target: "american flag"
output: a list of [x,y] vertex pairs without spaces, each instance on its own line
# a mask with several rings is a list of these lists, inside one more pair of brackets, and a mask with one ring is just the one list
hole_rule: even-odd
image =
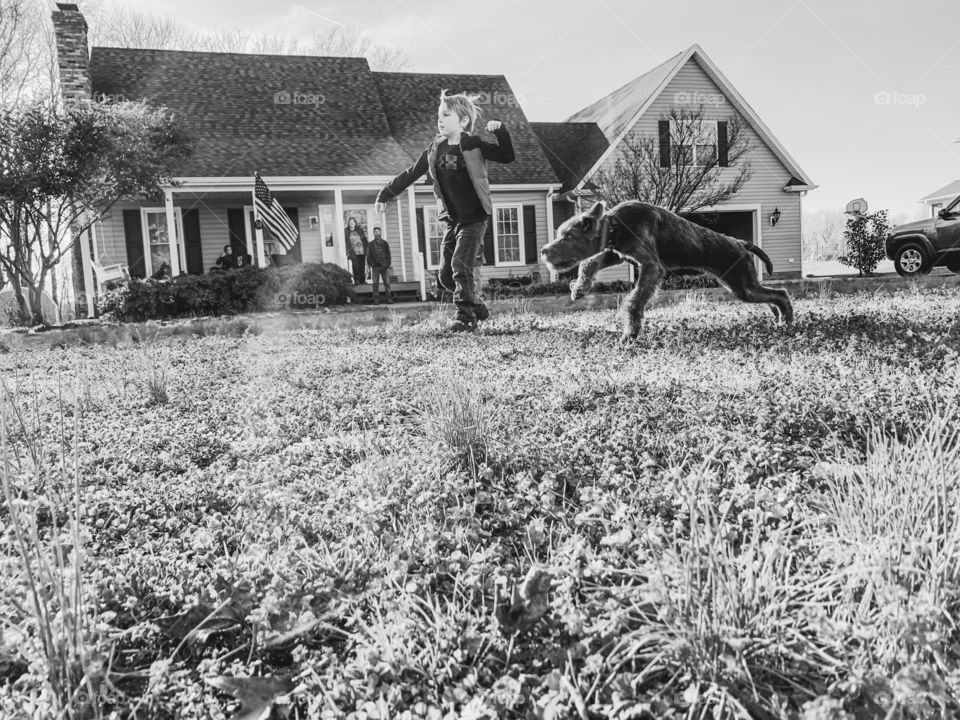
[[283,247],[285,251],[291,251],[298,238],[299,232],[278,201],[274,199],[268,187],[257,172],[255,178],[255,204],[257,215]]

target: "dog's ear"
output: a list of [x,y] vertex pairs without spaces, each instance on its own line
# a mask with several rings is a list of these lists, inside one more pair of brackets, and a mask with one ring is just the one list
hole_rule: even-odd
[[603,202],[597,202],[582,216],[580,224],[582,230],[586,232],[592,231],[603,214],[604,210],[604,206]]

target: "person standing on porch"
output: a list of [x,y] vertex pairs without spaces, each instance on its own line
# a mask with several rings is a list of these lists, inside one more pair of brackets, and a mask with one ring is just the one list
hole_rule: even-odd
[[392,263],[389,245],[382,236],[381,227],[374,227],[374,239],[368,244],[367,261],[371,270],[372,292],[375,304],[379,304],[379,281],[382,277],[387,303],[393,304],[388,272]]
[[475,271],[492,208],[486,160],[509,163],[516,159],[510,135],[502,122],[493,119],[486,124],[487,131],[493,133],[497,142],[488,142],[472,134],[479,112],[476,103],[477,97],[464,94],[449,95],[442,90],[437,115],[438,135],[412,166],[398,175],[379,192],[376,201],[376,211],[383,216],[386,201],[396,197],[425,173],[429,172],[438,206],[438,220],[445,221],[446,229],[441,246],[441,260],[438,278],[441,285],[454,291],[454,301],[457,306],[457,318],[451,330],[455,332],[474,332],[478,322],[489,317],[489,309],[480,300]]
[[358,223],[355,217],[350,217],[346,229],[346,243],[347,255],[352,264],[353,279],[355,285],[364,284],[366,275],[365,262],[368,249],[368,239],[362,227]]

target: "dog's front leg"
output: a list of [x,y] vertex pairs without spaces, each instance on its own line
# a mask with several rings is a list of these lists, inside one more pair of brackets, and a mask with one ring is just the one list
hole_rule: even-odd
[[623,319],[623,333],[621,337],[621,341],[628,341],[637,337],[640,332],[642,323],[645,306],[655,293],[663,273],[661,266],[655,262],[646,262],[641,265],[640,274],[633,289],[624,302],[619,312]]
[[596,274],[603,269],[616,265],[623,261],[623,257],[612,250],[606,250],[583,261],[579,267],[578,277],[570,283],[571,300],[576,301],[588,293],[593,285]]

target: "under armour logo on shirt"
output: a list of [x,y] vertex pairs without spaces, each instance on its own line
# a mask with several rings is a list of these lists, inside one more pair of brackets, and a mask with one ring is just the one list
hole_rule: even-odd
[[460,170],[464,168],[462,156],[453,152],[439,156],[437,166],[438,169],[447,170]]

